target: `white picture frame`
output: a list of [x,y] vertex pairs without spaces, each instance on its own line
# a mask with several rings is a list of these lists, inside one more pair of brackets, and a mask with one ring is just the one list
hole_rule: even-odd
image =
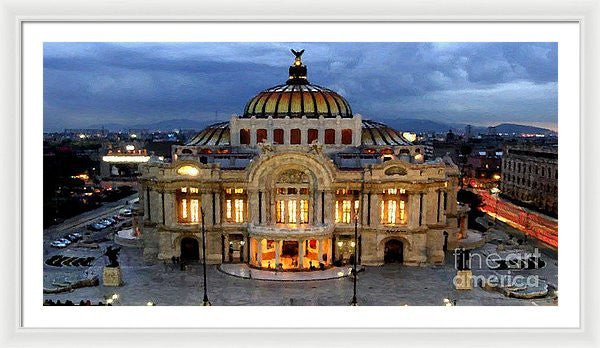
[[[3,280],[0,287],[3,300],[0,339],[2,346],[61,346],[68,345],[107,346],[160,346],[187,345],[234,346],[306,345],[310,342],[324,346],[353,345],[386,345],[463,346],[467,344],[514,346],[598,346],[599,340],[593,333],[598,321],[598,301],[592,292],[598,285],[596,265],[599,261],[594,249],[600,243],[592,228],[592,218],[598,198],[598,182],[592,174],[598,170],[595,160],[600,143],[596,134],[600,129],[596,115],[600,115],[600,101],[595,94],[600,86],[599,57],[600,52],[599,1],[556,1],[551,4],[541,1],[498,1],[482,3],[474,0],[452,1],[435,0],[423,3],[400,3],[378,0],[356,5],[337,0],[329,1],[282,2],[277,0],[255,1],[206,1],[202,3],[178,0],[161,3],[150,3],[139,0],[116,3],[98,1],[86,3],[68,0],[49,3],[40,0],[0,1],[2,47],[0,55],[2,102],[0,102],[4,166],[2,173],[5,191],[1,214],[5,232],[0,254],[3,259]],[[528,328],[492,328],[350,329],[346,328],[326,329],[228,329],[176,328],[146,329],[114,328],[78,329],[33,329],[22,326],[22,236],[23,200],[22,131],[25,126],[21,114],[28,106],[22,104],[22,29],[25,22],[73,22],[78,21],[153,22],[178,21],[191,22],[248,21],[275,22],[287,21],[378,22],[402,22],[413,21],[436,22],[578,22],[581,28],[580,109],[580,138],[560,141],[579,142],[580,150],[580,242],[581,295],[579,328],[560,329]]]

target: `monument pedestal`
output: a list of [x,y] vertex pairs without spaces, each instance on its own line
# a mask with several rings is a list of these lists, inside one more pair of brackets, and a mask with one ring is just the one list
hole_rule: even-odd
[[456,290],[472,290],[472,279],[473,275],[471,270],[459,270],[453,280],[454,285]]
[[121,268],[119,267],[104,267],[103,274],[103,285],[106,286],[121,286],[123,282],[122,281],[122,275]]

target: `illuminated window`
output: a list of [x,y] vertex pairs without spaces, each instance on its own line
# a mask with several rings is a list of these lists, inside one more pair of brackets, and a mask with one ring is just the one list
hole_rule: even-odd
[[400,219],[403,224],[405,221],[405,201],[400,201]]
[[236,199],[235,202],[235,221],[236,223],[240,223],[244,222],[244,200],[240,199]]
[[181,216],[183,219],[187,219],[188,215],[187,200],[188,199],[182,199],[181,202],[181,209],[182,213]]
[[232,215],[232,205],[231,200],[226,200],[226,219],[231,219]]
[[351,201],[349,200],[344,200],[342,203],[342,222],[345,223],[350,223],[351,219]]
[[241,223],[245,222],[245,215],[244,211],[247,200],[247,196],[244,188],[226,188],[225,191],[225,200],[224,213],[226,222],[231,223]]
[[283,201],[277,201],[276,204],[276,218],[277,223],[284,223],[285,221],[285,202]]
[[192,199],[190,202],[190,211],[191,223],[198,223],[199,221],[199,200],[197,199]]
[[308,200],[301,200],[300,203],[300,222],[303,223],[308,223]]
[[177,169],[177,173],[180,175],[193,176],[198,176],[199,174],[199,169],[194,166],[189,165],[185,165],[183,166],[182,166]]
[[176,195],[177,205],[178,207],[177,211],[178,223],[198,223],[200,220],[200,197],[198,188],[190,187],[182,187]]
[[396,216],[396,201],[392,200],[391,200],[387,202],[388,206],[388,210],[387,223],[390,224],[395,224],[396,220],[395,218]]
[[288,222],[291,223],[295,223],[297,222],[296,215],[297,211],[296,210],[296,200],[292,200],[288,201]]
[[336,201],[335,212],[335,222],[338,223],[340,222],[340,216],[339,205],[339,201]]
[[380,220],[382,224],[394,225],[405,224],[407,220],[406,206],[406,202],[408,198],[404,189],[386,189],[382,198],[380,209],[381,209],[380,216]]

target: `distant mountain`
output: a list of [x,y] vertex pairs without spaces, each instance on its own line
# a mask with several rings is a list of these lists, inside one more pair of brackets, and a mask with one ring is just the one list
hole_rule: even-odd
[[[403,118],[389,119],[373,120],[384,123],[397,130],[402,131],[421,133],[446,133],[450,130],[457,134],[464,134],[465,130],[466,124],[454,123],[447,123],[425,119]],[[147,129],[151,131],[170,131],[174,129],[193,129],[200,130],[211,124],[218,122],[218,120],[201,120],[179,119],[171,119],[152,123],[127,125],[115,123],[97,124],[91,125],[87,128],[104,128],[113,131],[121,131],[129,129]],[[496,126],[496,133],[519,133],[557,134],[553,130],[538,127],[508,123],[503,123]],[[472,133],[476,135],[480,133],[487,134],[487,127],[477,126],[472,126]]]
[[424,119],[397,118],[399,119],[394,119],[376,120],[374,121],[379,121],[397,130],[402,131],[420,133],[429,133],[433,132],[438,133],[447,133],[450,129],[454,132],[464,132],[464,125],[461,130],[460,125],[453,125],[445,123]]
[[[414,132],[419,133],[446,133],[450,130],[457,134],[464,134],[467,124],[455,123],[447,123],[425,119],[397,118],[397,119],[378,120],[400,131]],[[556,132],[549,129],[539,127],[524,125],[509,123],[503,123],[496,126],[496,132],[499,133],[517,134],[526,133],[533,133],[551,135],[556,135]],[[488,134],[488,127],[472,125],[472,133],[476,135],[479,134]]]
[[551,135],[555,135],[557,133],[553,131],[545,128],[532,126],[515,124],[509,123],[504,123],[496,126],[496,132],[499,133],[517,134],[526,133],[531,133]]
[[200,130],[206,127],[207,125],[218,122],[213,120],[212,121],[202,120],[204,121],[185,119],[171,119],[152,123],[127,125],[115,123],[95,124],[89,126],[86,128],[103,128],[112,131],[123,131],[129,129],[147,129],[150,131],[170,131],[176,129],[193,129]]

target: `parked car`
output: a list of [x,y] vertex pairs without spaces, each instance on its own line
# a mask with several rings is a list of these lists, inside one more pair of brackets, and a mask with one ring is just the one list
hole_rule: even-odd
[[82,239],[82,236],[80,234],[76,233],[71,233],[67,235],[64,238],[72,242],[74,242],[78,241]]
[[63,243],[57,240],[54,241],[49,244],[53,247],[60,248],[64,248],[69,245],[64,243]]
[[109,218],[104,219],[109,222],[111,225],[116,223],[116,220],[112,218],[109,217]]
[[106,225],[98,223],[93,223],[89,225],[88,228],[89,229],[93,231],[99,231],[107,227]]
[[124,217],[120,215],[117,214],[113,216],[113,220],[114,219],[118,221],[122,221],[125,220],[125,217]]
[[119,213],[120,215],[126,217],[131,217],[133,214],[131,210],[132,209],[124,208],[119,211]]

